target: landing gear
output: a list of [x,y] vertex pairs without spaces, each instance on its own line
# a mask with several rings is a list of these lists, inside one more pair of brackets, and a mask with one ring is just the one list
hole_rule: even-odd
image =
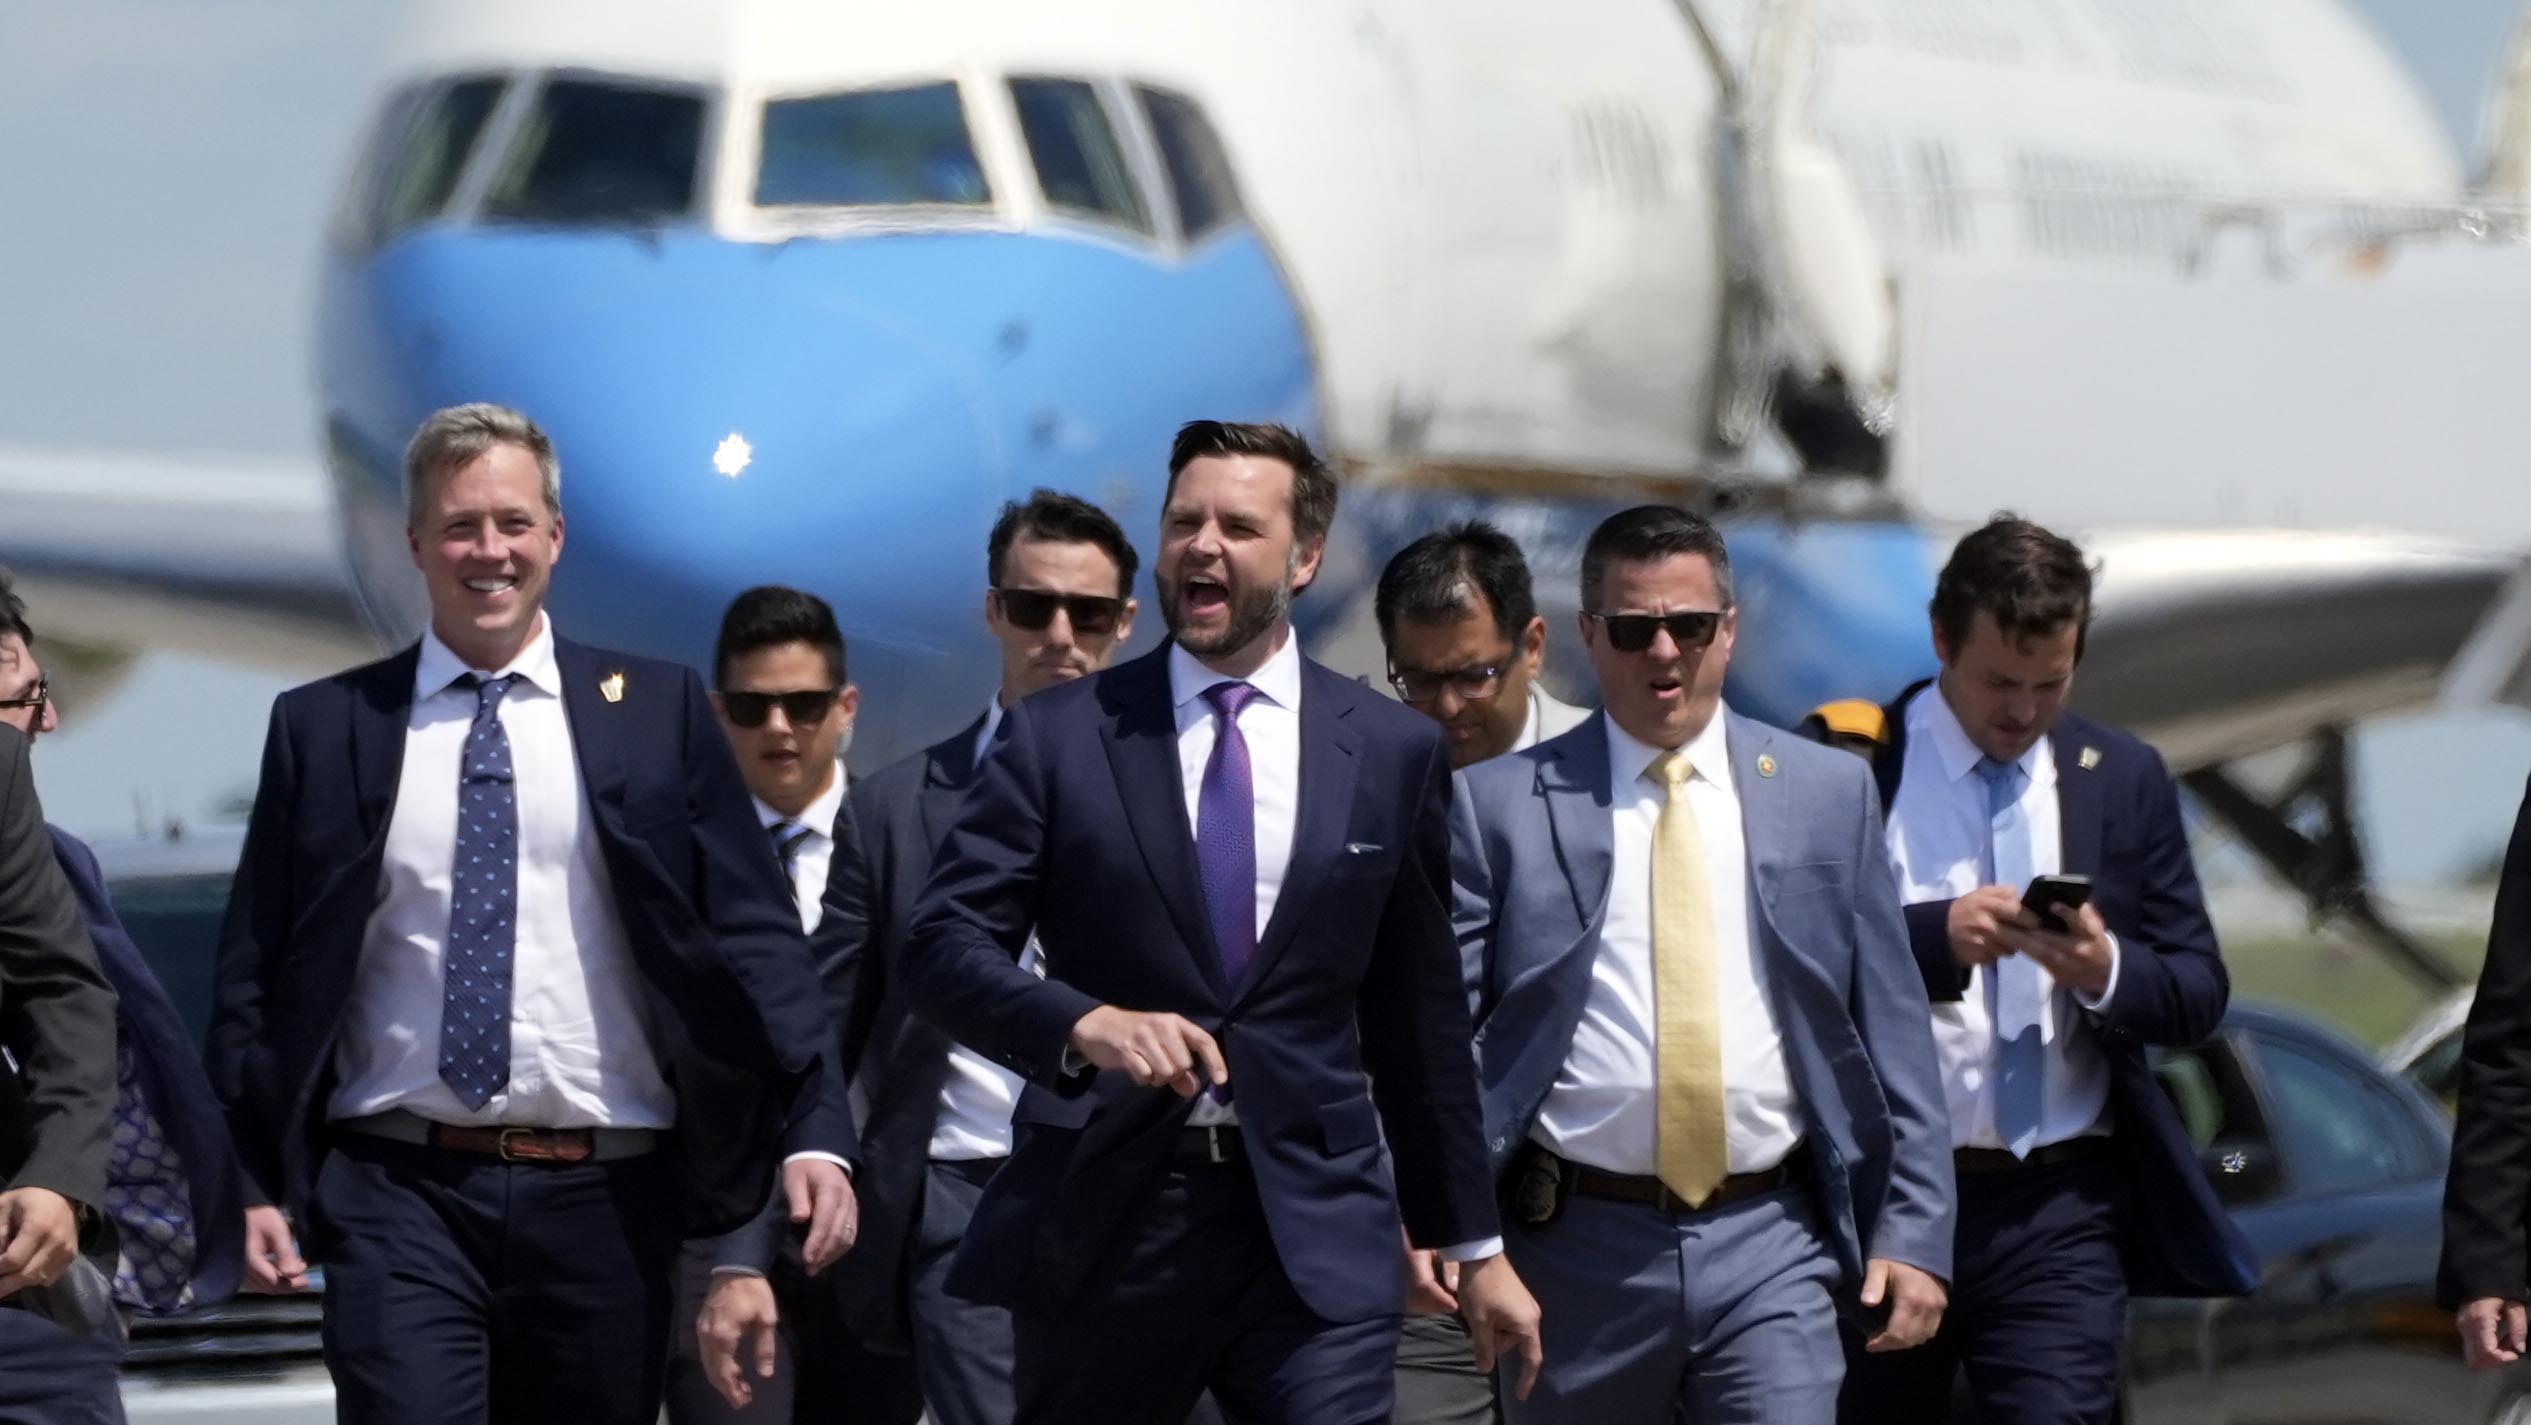
[[2419,942],[2390,921],[2371,893],[2363,846],[2355,823],[2345,728],[2327,726],[2306,739],[2304,761],[2273,798],[2265,798],[2242,784],[2225,763],[2186,773],[2181,780],[2207,810],[2280,877],[2304,896],[2314,922],[2338,918],[2388,956],[2392,963],[2432,992],[2460,988],[2465,979]]

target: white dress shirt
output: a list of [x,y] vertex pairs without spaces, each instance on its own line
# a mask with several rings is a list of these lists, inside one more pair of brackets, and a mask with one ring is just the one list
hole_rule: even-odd
[[[1888,818],[1886,836],[1902,901],[1908,905],[1957,897],[1981,886],[1989,816],[1987,782],[1975,773],[1981,755],[1936,685],[1914,699],[1907,710],[1907,745],[1900,786]],[[2040,1028],[2046,1066],[2038,1144],[2107,1132],[2109,1068],[2095,1037],[2093,1012],[2116,993],[2118,957],[2113,938],[2111,979],[2097,1002],[2057,988],[2040,969],[2047,1000]],[[1959,1001],[1932,1004],[1932,1023],[1955,1147],[2002,1148],[1995,1121],[1996,1043],[1985,967],[1977,968]],[[2016,888],[2061,869],[2062,850],[2057,771],[2050,742],[2043,736],[2019,760],[2025,779],[2018,799],[1993,823],[1997,883]]]
[[[1016,1074],[958,1044],[953,1044],[928,1153],[933,1160],[969,1161],[1008,1157],[1012,1149],[1011,1117],[1025,1081]],[[1002,720],[1003,708],[998,698],[989,708],[973,752],[979,764]],[[1044,972],[1041,945],[1032,931],[1019,961],[1020,967],[1041,976]]]
[[[1567,1058],[1538,1113],[1532,1138],[1566,1159],[1616,1173],[1647,1176],[1657,1171],[1657,1026],[1651,916],[1653,839],[1667,791],[1646,773],[1661,751],[1632,737],[1603,715],[1609,743],[1613,860],[1606,910],[1586,1000]],[[1713,894],[1729,1173],[1765,1171],[1780,1164],[1800,1139],[1797,1103],[1790,1083],[1764,965],[1754,943],[1744,826],[1728,752],[1725,718],[1719,709],[1707,727],[1683,749],[1694,770],[1686,786],[1703,845]]]
[[606,865],[589,824],[591,813],[565,710],[550,621],[543,619],[516,659],[491,675],[519,675],[497,707],[515,768],[517,874],[508,1083],[479,1110],[464,1105],[438,1076],[439,1038],[462,753],[480,700],[473,689],[451,685],[470,669],[431,632],[423,635],[397,793],[387,830],[376,907],[368,921],[334,1056],[338,1083],[327,1107],[330,1118],[346,1120],[400,1108],[446,1124],[665,1129],[675,1121],[676,1099],[665,1081]]
[[[1253,839],[1257,876],[1255,926],[1260,945],[1279,898],[1295,833],[1300,756],[1299,707],[1302,688],[1301,658],[1296,639],[1287,632],[1283,646],[1245,680],[1262,695],[1248,700],[1236,718],[1250,755],[1253,800]],[[1204,774],[1218,739],[1218,716],[1203,692],[1218,684],[1235,680],[1208,668],[1182,647],[1172,644],[1167,658],[1189,835],[1196,835]],[[1194,1127],[1237,1122],[1236,1109],[1208,1095],[1200,1098],[1189,1121]]]
[[847,791],[848,771],[839,760],[829,786],[793,817],[750,795],[761,825],[766,829],[768,848],[774,847],[771,828],[784,821],[793,821],[805,830],[791,867],[791,884],[804,933],[813,933],[823,921],[824,896],[829,882],[835,845],[834,830]]

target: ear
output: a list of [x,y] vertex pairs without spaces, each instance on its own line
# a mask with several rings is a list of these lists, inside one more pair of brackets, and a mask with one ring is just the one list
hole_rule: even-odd
[[1543,616],[1534,615],[1527,626],[1522,632],[1517,647],[1517,654],[1532,676],[1536,675],[1542,665],[1546,634],[1546,624]]
[[1295,562],[1291,578],[1291,586],[1296,593],[1307,588],[1314,580],[1324,555],[1325,539],[1324,535],[1314,538],[1302,547]]
[[838,695],[837,704],[846,720],[848,727],[857,714],[859,699],[859,691],[856,685],[847,682]]
[[1135,617],[1139,607],[1138,601],[1132,598],[1126,598],[1110,646],[1121,646],[1129,642],[1132,635]]
[[1939,620],[1931,620],[1931,640],[1939,663],[1947,668],[1956,660],[1957,650]]
[[418,532],[409,522],[406,529],[410,555],[417,569],[422,566],[422,556],[420,550],[420,542]]

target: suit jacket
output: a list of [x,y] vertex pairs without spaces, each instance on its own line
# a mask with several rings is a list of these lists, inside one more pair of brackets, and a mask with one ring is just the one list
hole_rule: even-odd
[[0,1073],[0,1188],[45,1187],[91,1209],[102,1199],[115,1090],[115,1001],[79,917],[75,899],[52,854],[32,779],[26,741],[15,728],[0,726],[0,1045],[16,1063],[16,1074]]
[[[1859,763],[1727,711],[1726,738],[1741,810],[1752,893],[1749,918],[1810,1151],[1818,1201],[1842,1265],[1859,1279],[1868,1258],[1898,1260],[1950,1278],[1955,1192],[1946,1115],[1923,991],[1908,952],[1869,777]],[[1457,914],[1468,991],[1475,1006],[1488,1147],[1498,1173],[1526,1140],[1568,1054],[1587,1000],[1607,909],[1614,841],[1606,725],[1596,717],[1534,748],[1466,769],[1453,823]]]
[[[2112,1134],[2136,1209],[2123,1215],[2123,1250],[2130,1290],[2139,1295],[2212,1296],[2244,1294],[2257,1284],[2256,1257],[2217,1200],[2177,1112],[2146,1061],[2146,1045],[2194,1046],[2216,1031],[2228,1002],[2229,984],[2190,853],[2173,780],[2156,751],[2129,734],[2067,712],[2049,737],[2058,773],[2061,872],[2091,877],[2092,903],[2120,944],[2119,984],[2098,1015],[2096,1041],[2110,1062]],[[1931,1001],[1959,1001],[1969,980],[1952,955],[1947,930],[1949,898],[1906,907],[1909,940]],[[1915,684],[1886,710],[1890,738],[1873,762],[1885,806],[1894,806],[1905,759],[1907,705],[1932,684]]]
[[2526,1231],[2526,1214],[2531,1214],[2531,791],[2527,791],[2502,865],[2485,960],[2463,1038],[2458,1098],[2444,1205],[2444,1231],[2437,1294],[2447,1309],[2481,1297],[2531,1300],[2531,1231]]
[[[724,1231],[750,1218],[767,1199],[776,1145],[853,1155],[852,1121],[796,911],[700,681],[688,668],[555,640],[565,711],[631,957],[644,979],[656,1045],[680,1106],[670,1152],[681,1172],[689,1235]],[[336,1037],[372,912],[408,728],[418,648],[289,691],[276,700],[254,807],[222,934],[207,1057],[245,1171],[267,1198],[302,1208],[322,1149]],[[621,674],[619,699],[601,699],[600,682]]]
[[55,858],[68,880],[102,968],[117,997],[117,1030],[132,1052],[140,1094],[181,1164],[195,1245],[191,1277],[194,1303],[207,1306],[235,1293],[243,1272],[245,1190],[223,1114],[179,1013],[116,914],[94,854],[83,841],[58,827],[49,827]]
[[[1479,1130],[1466,1012],[1446,912],[1448,766],[1436,724],[1359,684],[1303,659],[1296,824],[1287,874],[1243,979],[1227,982],[1203,902],[1182,782],[1165,644],[1150,655],[1015,704],[951,826],[896,971],[915,1010],[1031,1082],[1016,1107],[1014,1154],[985,1192],[949,1283],[966,1296],[1042,1313],[1062,1310],[1148,1200],[1192,1104],[1165,1089],[1136,1089],[1122,1073],[1066,1073],[1066,1044],[1073,1024],[1100,1004],[1181,1014],[1216,1035],[1227,1059],[1244,1141],[1273,1243],[1300,1298],[1326,1320],[1362,1320],[1402,1310],[1398,1216],[1418,1244],[1443,1247],[1496,1235]],[[1015,963],[1034,927],[1047,962],[1042,981]],[[1382,1127],[1397,1156],[1394,1187],[1382,1145]]]
[[[934,866],[934,854],[974,773],[981,716],[958,733],[854,783],[836,823],[834,854],[819,929],[810,939],[839,1033],[839,1062],[847,1065],[861,1094],[860,1157],[855,1178],[860,1224],[854,1247],[812,1289],[833,1289],[849,1331],[863,1345],[902,1350],[907,1344],[907,1250],[920,1216],[933,1133],[955,1041],[912,1012],[890,968],[905,945],[916,901]],[[717,1261],[767,1269],[781,1249],[787,1219],[776,1201],[748,1228],[724,1243]]]

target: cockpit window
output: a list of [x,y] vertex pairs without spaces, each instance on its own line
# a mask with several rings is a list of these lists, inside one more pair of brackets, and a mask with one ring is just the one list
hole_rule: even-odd
[[641,222],[682,215],[693,205],[704,112],[703,100],[696,94],[601,80],[556,78],[547,83],[514,140],[483,205],[486,217],[566,224]]
[[968,130],[956,85],[945,83],[773,100],[765,106],[755,202],[762,206],[986,205],[992,196]]
[[502,79],[487,77],[456,81],[426,101],[410,126],[393,164],[382,174],[371,228],[374,237],[383,238],[438,215],[449,199],[504,86]]
[[1199,106],[1184,94],[1148,86],[1137,86],[1135,91],[1155,139],[1179,215],[1182,233],[1189,242],[1242,217],[1242,207],[1231,164],[1218,136]]
[[1148,235],[1152,230],[1150,211],[1134,180],[1124,149],[1094,87],[1077,79],[1013,79],[1010,84],[1020,123],[1046,201],[1052,208],[1090,215]]

